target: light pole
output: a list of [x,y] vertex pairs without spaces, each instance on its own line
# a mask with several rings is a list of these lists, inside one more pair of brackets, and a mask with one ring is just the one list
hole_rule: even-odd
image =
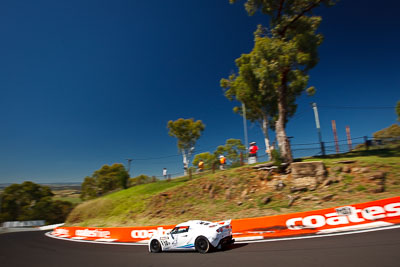
[[127,173],[128,171],[128,176],[131,177],[130,174],[131,163],[133,159],[126,159],[128,162],[128,168]]
[[245,105],[246,104],[242,103],[243,120],[244,130],[244,139],[246,150],[247,152],[248,146],[248,141],[247,126],[246,109]]
[[324,157],[325,155],[325,148],[322,139],[321,131],[320,126],[319,116],[317,106],[318,105],[314,102],[312,105],[314,111],[316,126],[318,134],[318,136],[321,148],[321,152]]

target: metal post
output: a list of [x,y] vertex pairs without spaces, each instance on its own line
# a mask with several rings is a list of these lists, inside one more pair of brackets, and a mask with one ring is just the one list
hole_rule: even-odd
[[127,173],[128,171],[128,176],[131,177],[130,174],[131,163],[133,159],[126,159],[128,162],[128,168]]
[[247,126],[246,109],[245,105],[246,104],[242,103],[243,120],[244,130],[244,139],[246,150],[247,152],[248,146],[248,139]]
[[364,142],[366,150],[370,149],[369,148],[369,141],[367,136],[364,136]]
[[336,124],[335,120],[332,120],[332,128],[334,136],[335,145],[336,151],[336,153],[339,153],[339,147],[337,133]]
[[348,126],[346,126],[346,131],[347,139],[349,150],[350,152],[352,149],[352,144],[350,132],[350,127]]
[[325,142],[321,142],[321,149],[323,153],[324,156],[325,154]]
[[320,126],[319,116],[318,112],[317,105],[316,103],[312,103],[312,106],[314,111],[316,127],[317,129],[319,141],[321,149],[321,152],[324,157],[325,155],[325,148],[322,139],[321,131]]

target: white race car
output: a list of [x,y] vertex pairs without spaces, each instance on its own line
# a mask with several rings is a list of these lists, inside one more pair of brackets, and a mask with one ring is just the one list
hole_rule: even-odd
[[149,242],[149,251],[155,253],[172,250],[195,250],[201,253],[207,253],[212,248],[223,249],[229,245],[234,243],[234,239],[232,239],[232,233],[231,220],[216,223],[207,221],[196,220],[192,220],[179,224],[169,232],[164,235],[154,235]]

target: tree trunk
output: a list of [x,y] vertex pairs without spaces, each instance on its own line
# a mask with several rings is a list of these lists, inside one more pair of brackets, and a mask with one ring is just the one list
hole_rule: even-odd
[[186,153],[184,149],[182,149],[183,160],[184,170],[184,175],[187,176],[188,174],[188,161]]
[[266,148],[266,153],[268,154],[269,160],[272,160],[271,151],[269,136],[268,129],[268,117],[267,115],[263,115],[262,126],[262,130],[264,135],[264,139]]
[[287,109],[287,104],[286,97],[287,99],[286,77],[288,72],[285,72],[282,78],[282,82],[281,87],[278,93],[279,96],[278,101],[278,119],[276,122],[276,135],[279,147],[279,151],[282,158],[286,163],[291,163],[293,160],[289,141],[286,134],[285,128]]

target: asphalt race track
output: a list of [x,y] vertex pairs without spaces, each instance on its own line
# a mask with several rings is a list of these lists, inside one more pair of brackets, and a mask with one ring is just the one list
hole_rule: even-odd
[[307,239],[258,243],[244,244],[236,244],[230,249],[226,251],[201,254],[194,252],[174,252],[155,254],[148,253],[147,246],[133,246],[84,243],[60,240],[47,237],[42,231],[28,232],[0,234],[0,266],[5,267],[40,267],[54,267],[91,266],[95,267],[140,266],[245,266],[302,266],[306,267],[319,266],[360,266],[367,267],[400,266],[400,228],[395,229],[346,235]]

